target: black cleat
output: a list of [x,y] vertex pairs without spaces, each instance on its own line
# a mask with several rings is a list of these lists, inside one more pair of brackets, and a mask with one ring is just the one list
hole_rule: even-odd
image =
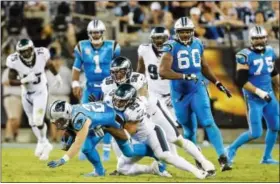
[[232,170],[232,166],[231,168],[229,161],[228,163],[228,159],[227,158],[224,154],[220,156],[218,160],[221,166],[221,171],[223,172],[228,170]]
[[124,175],[120,173],[116,170],[113,171],[113,172],[108,175],[113,176],[117,176]]

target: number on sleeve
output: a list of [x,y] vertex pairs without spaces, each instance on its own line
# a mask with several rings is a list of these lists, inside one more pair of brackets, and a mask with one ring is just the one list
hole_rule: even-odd
[[101,67],[100,66],[100,62],[99,55],[95,55],[93,58],[95,64],[95,68],[94,72],[97,73],[101,73],[102,71]]
[[157,66],[152,64],[151,63],[148,67],[148,71],[150,75],[150,78],[154,80],[157,80],[158,78]]

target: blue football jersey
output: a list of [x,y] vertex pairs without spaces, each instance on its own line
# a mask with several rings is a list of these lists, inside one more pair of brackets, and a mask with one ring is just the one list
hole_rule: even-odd
[[173,57],[172,70],[179,73],[188,74],[196,74],[199,80],[196,84],[194,81],[189,81],[181,79],[179,80],[171,80],[171,89],[181,93],[188,94],[195,91],[199,86],[203,85],[202,81],[204,78],[201,72],[201,58],[203,55],[204,47],[202,43],[199,39],[194,37],[190,45],[185,45],[175,40],[170,40],[165,43],[163,47],[162,51],[170,53]]
[[92,46],[92,43],[88,40],[81,40],[76,46],[74,50],[75,58],[73,68],[79,71],[80,71],[82,67],[83,67],[87,81],[87,85],[90,86],[94,86],[94,88],[97,83],[97,87],[98,87],[104,78],[110,75],[110,65],[113,58],[119,56],[120,54],[120,47],[118,43],[112,40],[105,40],[100,48],[96,49]]
[[72,119],[69,130],[70,129],[77,131],[81,130],[83,126],[87,119],[91,119],[91,124],[89,130],[94,129],[97,125],[108,126],[117,128],[121,128],[119,124],[115,122],[115,118],[116,114],[113,108],[109,107],[109,106],[102,102],[93,102],[89,103],[80,105],[73,105],[72,115]]
[[[271,72],[273,71],[275,62],[277,58],[276,54],[271,46],[266,46],[265,51],[262,53],[258,53],[254,51],[249,48],[246,48],[240,51],[236,54],[236,62],[243,65],[248,65],[249,67],[249,76],[248,81],[258,88],[259,88],[267,92],[269,92],[273,90],[272,85]],[[246,94],[250,96],[255,96],[255,95],[248,91],[244,89],[243,90],[244,94]]]

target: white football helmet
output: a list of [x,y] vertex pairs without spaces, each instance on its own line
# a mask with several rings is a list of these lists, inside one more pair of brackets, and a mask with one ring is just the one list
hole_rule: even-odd
[[191,42],[192,38],[194,35],[194,29],[195,27],[192,21],[192,20],[187,17],[180,17],[175,23],[174,27],[177,38],[179,41],[185,44],[187,44]]
[[57,129],[61,129],[60,130],[66,129],[69,124],[71,119],[72,107],[70,104],[65,101],[58,100],[54,102],[49,106],[49,117],[54,124],[56,125]]
[[152,30],[150,34],[150,37],[151,41],[154,46],[155,47],[159,50],[161,49],[164,43],[165,42],[167,41],[170,35],[168,30],[166,28],[162,27],[156,27],[153,29]]
[[34,57],[34,45],[32,41],[33,40],[27,39],[22,39],[19,41],[18,42],[16,46],[16,50],[19,54],[21,59],[28,65],[31,65],[32,63],[32,61]]
[[103,35],[106,30],[105,24],[100,20],[95,19],[93,20],[89,23],[87,27],[87,31],[89,38],[94,45],[97,45],[102,43],[103,41]]
[[254,26],[254,27],[250,29],[249,33],[249,37],[251,44],[252,47],[257,50],[263,50],[265,47],[267,43],[267,31],[261,26]]

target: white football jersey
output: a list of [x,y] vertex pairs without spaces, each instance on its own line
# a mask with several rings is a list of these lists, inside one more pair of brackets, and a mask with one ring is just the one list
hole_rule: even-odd
[[149,44],[141,44],[138,49],[138,56],[140,56],[143,58],[145,66],[145,73],[148,83],[148,87],[149,93],[151,92],[163,95],[170,93],[170,91],[169,80],[163,80],[159,75],[160,60],[160,56],[158,53],[156,54],[153,48],[151,43]]
[[16,70],[18,73],[20,78],[22,78],[26,77],[29,73],[34,72],[37,77],[37,81],[31,83],[31,82],[24,85],[22,85],[23,90],[28,91],[35,91],[42,88],[46,88],[47,80],[45,72],[45,68],[46,64],[50,57],[50,54],[48,49],[43,47],[38,47],[40,48],[34,48],[35,56],[36,61],[35,62],[34,66],[30,67],[24,64],[20,58],[19,54],[16,52],[8,56],[6,65],[10,68]]
[[[132,72],[131,76],[129,80],[129,84],[131,84],[137,91],[143,87],[147,83],[146,79],[144,75],[136,72]],[[101,88],[104,95],[104,98],[113,90],[117,89],[118,86],[117,85],[114,81],[110,75],[109,77],[107,77],[102,81]]]
[[141,142],[146,140],[151,131],[154,127],[154,125],[151,121],[150,123],[146,113],[146,109],[145,105],[141,100],[140,98],[137,98],[133,104],[132,103],[129,107],[128,106],[124,112],[124,117],[126,122],[129,121],[140,121],[137,126],[137,130],[135,134],[133,136],[134,139]]

